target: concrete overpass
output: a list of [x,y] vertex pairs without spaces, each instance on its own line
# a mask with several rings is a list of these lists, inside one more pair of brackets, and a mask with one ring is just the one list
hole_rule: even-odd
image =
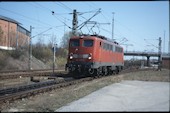
[[[146,52],[132,51],[127,51],[123,53],[125,54],[123,55],[128,56],[143,56],[147,57],[147,66],[150,66],[150,57],[156,57],[160,58],[161,56],[161,55],[157,53],[159,52],[148,52],[150,53]],[[163,56],[163,55],[162,54],[162,56]]]

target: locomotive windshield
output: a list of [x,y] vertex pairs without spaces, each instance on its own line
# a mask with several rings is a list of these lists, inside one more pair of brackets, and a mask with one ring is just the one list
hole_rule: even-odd
[[80,40],[76,39],[72,40],[70,40],[70,46],[72,47],[76,47],[80,46]]
[[93,40],[84,40],[83,42],[83,46],[86,47],[92,47],[93,45]]

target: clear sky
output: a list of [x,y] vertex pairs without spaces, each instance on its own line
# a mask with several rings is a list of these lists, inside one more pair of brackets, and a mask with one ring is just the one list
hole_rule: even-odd
[[[44,2],[46,1],[41,2],[37,1],[38,2],[0,2],[0,15],[4,16],[9,17],[16,20],[22,24],[22,26],[29,30],[30,30],[30,26],[33,26],[32,33],[32,37],[44,31],[48,30],[44,35],[39,35],[32,39],[35,44],[39,39],[39,37],[43,37],[41,39],[44,43],[48,43],[52,35],[56,35],[58,43],[59,44],[64,33],[70,31],[71,29],[66,26],[73,27],[72,26],[72,13],[74,8],[79,12],[86,12],[93,11],[90,13],[85,13],[81,15],[78,15],[78,21],[79,21],[78,25],[85,21],[95,14],[95,12],[101,7],[101,12],[93,18],[92,17],[91,21],[96,21],[99,23],[111,23],[110,25],[106,24],[101,24],[97,27],[93,28],[93,31],[107,37],[111,39],[112,37],[112,20],[113,16],[112,12],[115,12],[114,17],[114,38],[118,42],[123,42],[125,37],[128,41],[124,42],[124,44],[132,45],[134,46],[128,46],[122,45],[124,48],[124,50],[133,51],[148,51],[157,52],[159,48],[153,47],[158,45],[158,38],[161,37],[162,39],[162,51],[168,52],[169,34],[169,1],[119,1],[106,1],[108,2],[102,1],[92,1],[94,2],[86,1],[74,1],[56,2],[58,1]],[[82,28],[83,33],[87,33],[89,32],[86,26]],[[53,16],[51,11],[56,12]],[[164,36],[164,30],[165,32],[165,39]],[[65,22],[67,26],[63,24]],[[49,30],[48,29],[52,27],[53,28]],[[153,44],[154,46],[148,46]]]

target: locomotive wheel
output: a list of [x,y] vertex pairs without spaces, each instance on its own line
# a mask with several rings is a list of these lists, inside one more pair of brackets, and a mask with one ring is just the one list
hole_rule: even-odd
[[98,76],[99,76],[103,75],[102,71],[102,67],[99,67],[98,70]]
[[115,75],[116,73],[116,71],[114,70],[112,70],[112,75]]
[[119,69],[120,68],[116,67],[116,74],[119,74]]
[[94,69],[94,76],[98,76],[99,74],[99,73],[98,69]]
[[103,67],[103,76],[106,76],[108,72],[107,69],[107,67]]
[[109,75],[112,75],[113,73],[113,69],[112,71],[110,66],[109,71]]
[[98,69],[94,69],[94,72],[92,76],[100,76],[101,71],[100,71],[99,67]]
[[95,73],[95,69],[90,68],[88,71],[90,75],[93,75]]
[[102,71],[102,67],[99,67],[97,70],[97,76],[102,76],[103,75]]

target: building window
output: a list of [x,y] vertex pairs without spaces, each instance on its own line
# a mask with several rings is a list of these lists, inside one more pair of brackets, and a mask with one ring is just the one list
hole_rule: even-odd
[[19,26],[17,26],[17,31],[19,31],[19,32],[28,36],[30,36],[30,33],[28,31],[23,28]]

